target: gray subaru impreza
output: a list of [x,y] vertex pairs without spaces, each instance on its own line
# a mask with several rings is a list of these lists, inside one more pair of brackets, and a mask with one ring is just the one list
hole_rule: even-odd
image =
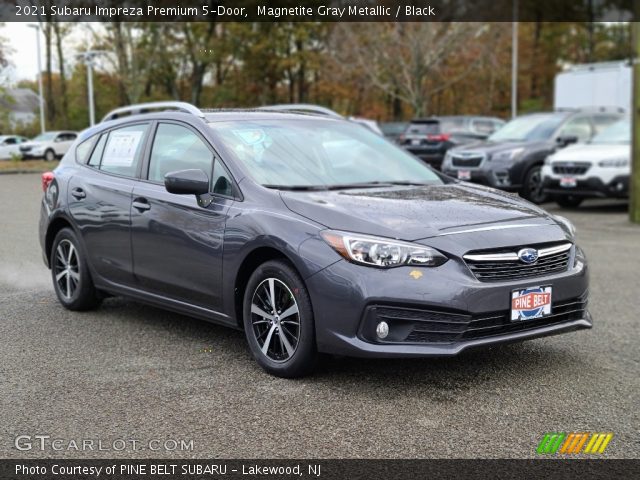
[[311,372],[320,353],[367,357],[449,356],[473,348],[590,328],[592,324],[587,308],[588,272],[585,255],[576,244],[571,223],[511,194],[448,178],[364,127],[334,115],[272,109],[203,111],[184,103],[166,102],[125,107],[112,112],[99,124],[83,132],[56,169],[44,174],[40,229],[43,252],[59,302],[71,311],[95,308],[106,297],[120,295],[244,331],[252,355],[265,370],[279,377],[297,377]]

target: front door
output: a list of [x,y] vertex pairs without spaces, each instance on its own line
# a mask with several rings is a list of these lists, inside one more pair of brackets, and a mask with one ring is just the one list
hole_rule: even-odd
[[148,165],[147,181],[138,182],[133,189],[131,215],[134,274],[138,285],[145,291],[185,304],[219,312],[222,304],[221,297],[222,262],[224,233],[228,210],[233,202],[233,197],[227,189],[220,189],[219,185],[230,185],[229,180],[212,182],[213,203],[205,207],[199,205],[194,195],[169,194],[164,187],[164,175],[169,172],[188,169],[202,169],[210,178],[222,171],[228,175],[208,144],[196,131],[183,124],[166,122],[158,124],[151,150]]

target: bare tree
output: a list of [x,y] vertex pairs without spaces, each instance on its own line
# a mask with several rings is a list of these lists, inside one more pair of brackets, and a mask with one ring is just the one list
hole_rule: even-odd
[[[411,106],[415,115],[420,116],[429,110],[429,99],[431,95],[448,88],[453,84],[466,77],[481,60],[482,55],[477,55],[462,72],[450,78],[439,76],[440,71],[446,64],[450,56],[463,48],[470,48],[489,28],[487,24],[462,23],[437,23],[433,22],[407,23],[371,23],[363,24],[345,23],[340,25],[334,37],[336,55],[342,57],[341,62],[349,68],[354,66],[362,70],[371,84],[393,98],[397,98]],[[437,76],[441,82],[437,85],[429,88],[427,79]]]

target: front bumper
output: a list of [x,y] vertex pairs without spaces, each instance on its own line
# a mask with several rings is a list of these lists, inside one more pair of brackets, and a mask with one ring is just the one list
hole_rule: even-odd
[[[586,264],[580,263],[566,271],[552,275],[507,282],[481,282],[474,277],[463,262],[452,260],[440,267],[416,269],[409,267],[381,270],[351,264],[345,261],[338,262],[307,279],[315,316],[317,345],[320,352],[360,357],[409,357],[454,356],[467,349],[517,341],[591,328],[592,321],[587,309],[588,273]],[[553,288],[552,315],[539,320],[512,322],[508,319],[512,290],[551,284]],[[382,316],[389,325],[389,336],[383,340],[377,340],[374,327]]]
[[470,179],[466,180],[475,183],[507,191],[516,192],[521,188],[521,183],[514,183],[513,175],[507,168],[495,170],[475,167],[454,167],[450,163],[443,167],[443,173],[454,178],[459,178],[458,171],[468,171],[470,175]]
[[580,179],[576,179],[576,186],[568,188],[560,186],[560,179],[547,176],[543,182],[543,188],[546,193],[557,196],[575,196],[599,198],[627,198],[629,195],[629,183],[630,179],[629,175],[621,175],[614,178],[607,183],[603,182],[599,177],[591,177]]

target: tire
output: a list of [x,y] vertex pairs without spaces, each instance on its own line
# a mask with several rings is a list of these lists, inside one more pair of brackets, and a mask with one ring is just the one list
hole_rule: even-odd
[[88,310],[97,307],[102,300],[94,286],[86,260],[86,256],[74,231],[69,228],[64,228],[58,232],[53,242],[51,253],[51,267],[53,286],[60,303],[69,310],[78,311]]
[[56,158],[55,152],[51,149],[47,149],[45,152],[44,156],[44,160],[48,162],[51,162],[55,160]]
[[555,198],[557,204],[564,208],[576,208],[583,202],[584,198],[572,195],[567,195],[565,196],[559,196]]
[[547,196],[542,189],[542,185],[541,166],[535,165],[527,171],[520,194],[524,198],[536,204],[544,203],[547,199]]
[[[260,265],[252,274],[246,286],[243,304],[243,318],[246,337],[253,357],[264,370],[275,376],[287,378],[301,377],[310,373],[316,365],[318,356],[316,345],[313,312],[309,295],[302,279],[290,264],[281,260],[273,260]],[[272,297],[275,297],[275,308],[273,306]],[[275,310],[276,315],[271,314]]]

